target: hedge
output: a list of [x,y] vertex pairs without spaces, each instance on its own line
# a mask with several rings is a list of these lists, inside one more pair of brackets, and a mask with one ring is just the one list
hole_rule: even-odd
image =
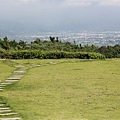
[[3,52],[0,52],[0,58],[13,59],[36,59],[34,58],[41,59],[53,59],[68,58],[72,58],[87,59],[105,59],[105,56],[99,53],[95,53],[93,52],[94,53],[84,52],[71,52],[55,51],[47,51],[31,50],[32,51],[28,50],[22,50],[24,51],[19,51],[5,52],[7,51]]

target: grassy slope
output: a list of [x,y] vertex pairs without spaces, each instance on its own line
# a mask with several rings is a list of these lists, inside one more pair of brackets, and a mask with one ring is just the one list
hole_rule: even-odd
[[[39,67],[30,69],[22,79],[20,82],[9,88],[9,91],[4,91],[2,94],[9,100],[8,103],[17,111],[23,116],[24,120],[86,120],[120,120],[119,108],[120,110],[120,95],[119,93],[120,89],[119,84],[120,86],[120,59],[112,59],[114,60],[98,61],[81,61],[73,62],[76,60],[69,60],[69,62],[59,63],[61,64]],[[31,63],[48,62],[53,60],[48,60],[42,61],[32,60]],[[17,62],[23,62],[22,60]],[[58,61],[63,61],[62,59]]]
[[13,66],[9,64],[9,61],[4,61],[0,60],[0,80],[3,81],[11,75],[12,73],[16,68],[12,67]]

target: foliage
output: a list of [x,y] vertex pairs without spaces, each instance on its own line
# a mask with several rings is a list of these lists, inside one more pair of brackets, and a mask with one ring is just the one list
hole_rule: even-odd
[[11,41],[7,39],[9,38],[5,37],[5,38],[2,39],[4,40],[0,39],[0,47],[8,51],[9,50],[21,50],[22,48],[22,50],[26,48],[26,44],[27,42],[21,40],[18,42],[15,40],[11,40]]
[[24,50],[20,51],[16,51],[6,52],[0,54],[1,58],[14,59],[36,59],[34,58],[43,59],[53,59],[68,58],[72,58],[87,59],[105,59],[105,56],[101,54],[97,53],[83,52],[72,52],[56,51],[47,51],[31,50]]
[[[51,51],[56,51],[56,55],[52,55],[51,58],[57,56],[59,56],[55,58],[60,58],[60,57],[59,53],[60,51],[60,54],[64,54],[68,52],[70,52],[69,54],[73,53],[74,52],[84,52],[83,55],[86,52],[95,52],[94,55],[97,51],[97,53],[101,53],[101,54],[105,55],[106,58],[120,58],[120,45],[110,46],[103,46],[99,47],[94,45],[88,45],[88,44],[83,46],[81,45],[82,44],[78,45],[74,42],[73,44],[67,41],[68,42],[62,42],[57,38],[59,37],[51,37],[50,35],[50,40],[48,41],[43,41],[38,38],[29,44],[25,41],[20,40],[19,42],[15,41],[17,40],[9,41],[7,37],[3,38],[3,40],[0,39],[0,57],[3,58],[8,58],[9,54],[11,54],[11,53],[11,51],[17,51],[17,53],[15,52],[12,52],[12,53],[16,53],[15,54],[16,57],[14,58],[44,58],[43,56],[44,54],[42,54],[42,57],[40,51],[48,51],[50,52],[48,53],[51,54],[50,51],[53,52]],[[17,54],[19,54],[19,53],[25,55],[22,57],[17,57],[21,55],[16,55]],[[1,53],[1,49],[5,50],[5,53]],[[62,56],[64,56],[63,58],[67,58],[65,56],[69,56],[68,55],[68,54],[66,55],[60,55]],[[72,57],[73,59],[73,55],[69,55],[70,56]],[[85,57],[82,58],[90,58],[85,56]],[[30,51],[26,51],[24,50],[30,50]],[[30,52],[31,51],[32,51],[31,55]],[[48,54],[47,52],[45,54]],[[40,52],[35,52],[38,51]],[[33,51],[34,49],[34,53]],[[29,52],[29,56],[28,54]],[[50,58],[49,56],[48,58]],[[94,56],[93,58],[95,58]],[[36,55],[37,54],[39,55]]]
[[120,45],[114,45],[116,46],[111,47],[113,46],[106,46],[108,47],[104,46],[100,47],[98,50],[98,52],[105,55],[107,59],[108,58],[120,58]]

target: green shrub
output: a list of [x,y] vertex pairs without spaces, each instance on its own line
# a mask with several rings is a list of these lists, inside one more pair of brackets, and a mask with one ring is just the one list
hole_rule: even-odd
[[31,50],[21,50],[23,51],[19,51],[5,52],[0,52],[0,57],[2,58],[17,59],[36,59],[34,58],[41,59],[53,59],[68,58],[72,58],[87,59],[105,59],[105,56],[101,54],[97,53],[81,52],[72,52],[56,51],[47,51]]

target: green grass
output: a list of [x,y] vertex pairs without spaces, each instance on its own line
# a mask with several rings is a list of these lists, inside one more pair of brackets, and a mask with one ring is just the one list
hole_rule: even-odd
[[[119,88],[120,82],[120,59],[113,59],[102,61],[94,61],[69,59],[65,60],[30,60],[30,64],[35,64],[48,63],[53,61],[56,62],[60,62],[59,64],[39,67],[33,68],[28,70],[25,76],[17,83],[13,85],[8,87],[6,91],[2,92],[2,96],[6,97],[10,106],[16,111],[18,111],[24,120],[120,120],[120,102],[119,104],[120,98],[120,86]],[[25,60],[13,60],[16,62],[25,64],[28,62]]]
[[12,66],[9,62],[9,61],[10,60],[6,61],[2,60],[4,61],[0,60],[0,80],[3,81],[9,77],[16,68]]

